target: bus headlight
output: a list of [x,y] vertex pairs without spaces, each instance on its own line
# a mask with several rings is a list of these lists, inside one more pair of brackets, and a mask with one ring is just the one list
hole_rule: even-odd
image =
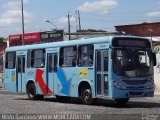
[[149,88],[147,89],[152,88],[154,87],[154,80],[149,80],[146,84],[146,88]]
[[116,88],[125,90],[126,88],[126,86],[125,86],[121,83],[117,81],[113,81],[113,84]]

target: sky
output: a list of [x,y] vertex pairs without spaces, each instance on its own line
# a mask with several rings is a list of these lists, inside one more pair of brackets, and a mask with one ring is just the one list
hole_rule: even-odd
[[[137,24],[145,22],[160,22],[160,0],[23,0],[24,12],[24,19],[25,23],[24,25],[25,29],[25,33],[28,33],[42,31],[48,31],[56,28],[63,29],[66,33],[68,30],[68,22],[67,15],[70,14],[71,28],[71,32],[75,32],[78,28],[78,16],[77,12],[79,9],[81,25],[81,29],[90,29],[105,30],[109,32],[114,32],[115,30],[114,26],[120,25]],[[0,0],[0,37],[8,38],[8,35],[18,34],[22,33],[21,0]],[[45,22],[49,20],[51,22]]]

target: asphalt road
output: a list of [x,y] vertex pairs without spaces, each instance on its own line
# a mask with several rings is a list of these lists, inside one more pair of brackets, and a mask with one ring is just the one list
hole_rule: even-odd
[[[45,97],[44,100],[40,101],[29,100],[27,99],[27,95],[23,94],[17,94],[9,92],[4,90],[0,90],[0,118],[3,119],[33,119],[31,118],[38,119],[82,119],[107,120],[156,120],[160,120],[160,96],[156,96],[152,98],[142,98],[132,99],[125,105],[121,106],[111,100],[100,100],[94,105],[83,105],[79,99],[74,99],[68,100],[61,102],[57,101],[55,97]],[[44,116],[36,117],[40,115],[46,115],[48,116]],[[59,116],[54,116],[57,115]]]

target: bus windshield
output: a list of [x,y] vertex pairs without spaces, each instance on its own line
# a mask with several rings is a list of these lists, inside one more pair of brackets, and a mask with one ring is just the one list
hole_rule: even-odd
[[134,77],[149,76],[153,74],[153,70],[152,57],[151,50],[147,49],[128,48],[122,49],[113,49],[113,56],[114,54],[113,61],[113,70],[117,75],[129,77]]

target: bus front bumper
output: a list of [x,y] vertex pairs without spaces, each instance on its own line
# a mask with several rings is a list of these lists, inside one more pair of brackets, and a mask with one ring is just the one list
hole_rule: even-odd
[[109,95],[112,95],[110,97],[111,99],[126,98],[142,97],[153,97],[154,95],[154,89],[153,88],[151,89],[137,90],[129,90],[125,89],[127,90],[122,90],[115,88],[111,91],[113,92]]

